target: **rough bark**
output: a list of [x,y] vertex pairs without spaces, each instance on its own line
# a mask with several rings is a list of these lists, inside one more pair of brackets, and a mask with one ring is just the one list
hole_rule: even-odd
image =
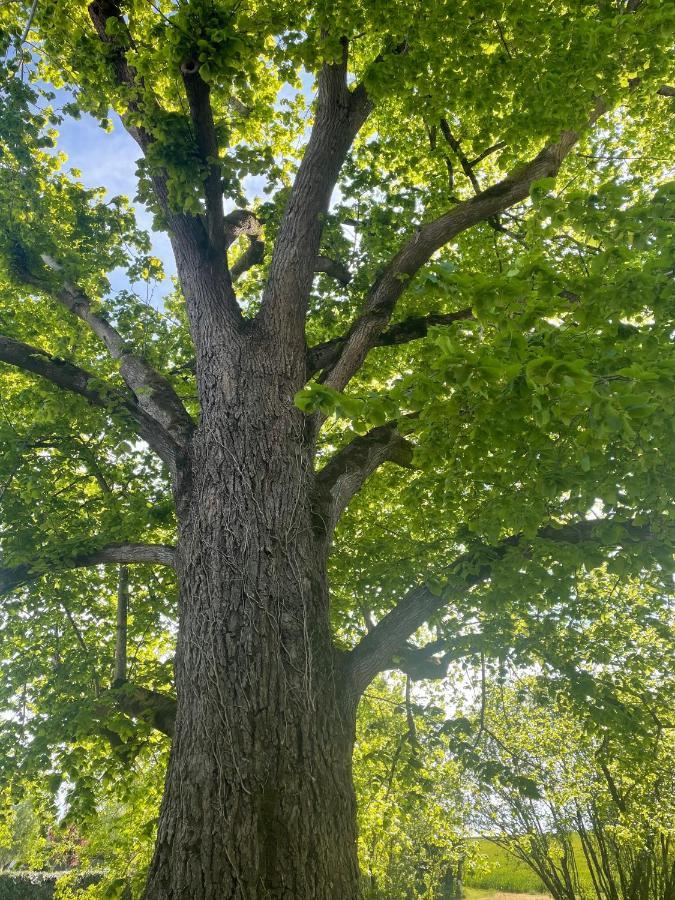
[[169,769],[146,900],[250,898],[342,898],[358,896],[354,797],[350,773],[355,721],[355,703],[344,690],[341,660],[332,647],[329,627],[325,537],[314,525],[310,500],[313,480],[312,449],[305,419],[291,401],[304,377],[304,355],[285,358],[254,332],[247,341],[233,339],[226,359],[201,361],[203,372],[221,371],[221,390],[211,392],[192,444],[182,491],[176,496],[179,521],[177,569],[180,586],[180,625],[176,659],[177,715]]
[[[326,563],[331,530],[341,510],[375,468],[387,459],[409,462],[410,450],[392,429],[377,430],[346,449],[316,477],[313,468],[316,422],[297,411],[292,399],[306,381],[305,308],[319,253],[322,219],[343,159],[371,108],[364,90],[346,88],[346,48],[343,63],[322,68],[315,124],[277,236],[259,315],[251,322],[227,315],[231,277],[218,281],[218,273],[185,243],[174,242],[194,340],[201,419],[186,451],[175,485],[178,532],[176,563],[179,585],[179,633],[175,663],[177,700],[174,738],[145,900],[277,898],[327,900],[360,896],[351,761],[358,698],[373,676],[400,656],[403,664],[420,664],[407,639],[444,602],[421,587],[384,618],[346,659],[337,652],[331,640]],[[383,342],[395,302],[404,289],[403,275],[413,275],[432,253],[455,234],[526,197],[532,181],[554,172],[579,135],[565,132],[559,144],[546,149],[522,172],[424,227],[415,240],[400,251],[368,297],[364,314],[339,344],[322,352],[328,383],[343,388],[373,346]],[[392,343],[424,335],[432,320],[417,320],[392,327]],[[228,229],[244,227],[250,218],[243,214]],[[251,217],[251,235],[258,240],[257,224]],[[468,317],[469,311],[458,311],[451,321]]]

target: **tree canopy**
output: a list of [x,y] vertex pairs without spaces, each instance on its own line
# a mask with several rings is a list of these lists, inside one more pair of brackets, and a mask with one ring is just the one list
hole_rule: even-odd
[[[346,653],[359,691],[381,672],[397,669],[414,680],[459,677],[460,666],[544,672],[549,682],[588,700],[597,728],[638,728],[616,712],[627,704],[597,673],[644,628],[663,632],[672,580],[673,306],[672,61],[668,58],[675,12],[657,0],[342,2],[115,0],[22,0],[0,9],[0,530],[2,774],[7,783],[49,775],[54,795],[65,784],[72,817],[91,815],[107,782],[122,785],[128,766],[166,753],[175,719],[173,660],[178,618],[175,575],[176,516],[172,494],[184,450],[205,411],[204,355],[224,340],[220,317],[245,333],[260,321],[306,355],[306,380],[291,400],[318,429],[314,510],[333,542],[329,563],[332,641]],[[130,199],[87,188],[59,148],[58,130],[91,115],[107,130],[124,128],[138,145],[138,195]],[[135,204],[145,204],[172,241],[180,275],[167,288],[163,265],[136,219]],[[185,275],[196,257],[214,285],[214,300]],[[627,636],[620,617],[625,606],[637,631]],[[637,667],[631,692],[648,690]],[[163,280],[161,302],[147,300]]]

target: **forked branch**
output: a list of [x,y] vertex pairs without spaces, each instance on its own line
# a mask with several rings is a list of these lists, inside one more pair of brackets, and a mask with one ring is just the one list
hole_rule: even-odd
[[[158,423],[179,446],[183,446],[189,441],[194,425],[182,402],[167,379],[156,371],[145,359],[134,351],[104,316],[93,312],[91,298],[77,286],[65,280],[60,286],[53,289],[46,280],[28,272],[22,272],[22,276],[27,283],[54,297],[68,310],[88,325],[91,330],[105,345],[111,357],[120,362],[120,374],[142,409]],[[58,275],[61,271],[60,265],[48,255],[42,255],[43,262]]]
[[[127,101],[127,108],[121,114],[122,124],[146,156],[155,139],[142,123],[148,116],[149,112],[160,118],[162,113],[157,101],[149,92],[133,66],[127,60],[126,47],[134,48],[135,44],[119,4],[114,0],[93,0],[88,7],[89,16],[100,41],[108,47],[107,58],[111,64],[116,82],[124,91]],[[171,231],[183,241],[198,242],[204,231],[200,218],[176,211],[170,206],[166,172],[154,170],[151,175],[155,196]],[[108,24],[113,19],[115,23],[115,30],[111,29]]]
[[47,352],[0,334],[0,361],[44,378],[60,388],[78,394],[90,403],[130,422],[137,433],[160,456],[173,472],[181,448],[158,422],[141,408],[135,396],[129,392],[110,387],[99,378],[76,365],[52,356]]
[[[262,263],[265,255],[265,244],[256,232],[249,236],[250,243],[248,247],[230,267],[230,274],[233,283],[253,267]],[[351,272],[343,263],[325,256],[321,255],[317,257],[314,272],[328,275],[344,286],[348,285],[351,280]]]
[[206,210],[206,225],[211,250],[216,258],[224,259],[225,238],[222,180],[222,169],[219,159],[219,146],[210,97],[210,85],[201,77],[199,62],[193,58],[182,63],[181,71],[198,150],[205,173],[203,180]]
[[332,533],[342,513],[352,498],[361,488],[370,475],[385,462],[389,461],[405,467],[411,467],[414,447],[397,431],[397,421],[375,428],[351,442],[331,458],[327,464],[317,474],[315,484],[315,514],[322,523],[328,535]]
[[[360,368],[368,353],[378,342],[379,337],[388,325],[397,301],[412,278],[434,253],[460,233],[526,199],[533,183],[542,178],[555,176],[565,158],[582,134],[577,131],[564,131],[557,142],[545,148],[531,161],[518,169],[497,184],[479,193],[476,197],[458,204],[440,217],[423,225],[393,258],[372,287],[366,299],[363,312],[344,337],[340,355],[325,379],[326,384],[341,391]],[[598,103],[590,119],[593,124],[605,110],[604,104]]]
[[[429,328],[441,325],[449,325],[459,321],[473,318],[473,313],[470,307],[448,313],[431,314],[426,316],[414,316],[392,325],[377,336],[373,346],[377,347],[399,345],[423,338],[427,335]],[[316,345],[308,350],[307,363],[308,377],[319,371],[331,368],[339,359],[347,340],[347,336],[332,339],[321,344]]]
[[[166,117],[157,100],[127,58],[126,48],[135,45],[118,0],[93,0],[88,7],[90,18],[100,40],[109,48],[107,56],[111,63],[117,83],[123,90],[126,106],[121,112],[122,123],[148,160],[154,194],[168,227],[178,270],[183,286],[193,336],[199,348],[215,328],[231,330],[240,324],[241,314],[234,295],[224,252],[222,196],[217,142],[208,88],[197,70],[192,71],[190,61],[186,62],[187,70],[182,72],[197,147],[205,167],[204,190],[207,213],[204,221],[201,216],[183,212],[171,202],[166,171],[153,160],[152,149],[155,139],[147,123]],[[208,272],[209,288],[194,284],[193,275],[195,260]],[[113,30],[107,26],[112,19],[116,23]]]
[[[354,696],[358,697],[378,673],[396,665],[395,659],[409,650],[407,642],[422,625],[456,598],[462,598],[471,588],[491,578],[494,564],[505,556],[509,549],[525,544],[526,540],[521,533],[506,538],[494,547],[480,546],[459,556],[444,573],[445,587],[440,591],[431,591],[425,583],[412,588],[362,639],[348,655],[347,664]],[[592,521],[584,520],[564,525],[547,525],[538,530],[537,538],[555,542],[577,544],[587,541],[604,542],[606,546],[621,547],[624,543],[648,539],[651,535],[650,527],[621,523],[622,538],[617,536],[617,525],[610,520]]]
[[286,332],[300,345],[303,339],[305,311],[315,270],[323,226],[323,218],[328,209],[330,198],[343,164],[356,136],[372,111],[372,102],[362,84],[350,91],[347,81],[348,44],[345,38],[342,43],[342,57],[339,61],[323,65],[317,79],[318,89],[314,125],[294,182],[273,250],[269,278],[263,297],[261,317],[279,333]]

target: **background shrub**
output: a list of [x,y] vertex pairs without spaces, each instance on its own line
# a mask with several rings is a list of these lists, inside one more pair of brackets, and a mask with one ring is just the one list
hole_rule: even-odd
[[[56,884],[59,878],[64,876],[65,872],[24,872],[0,872],[0,900],[53,900]],[[96,873],[89,873],[76,877],[77,887],[83,888],[96,883],[101,880],[101,875]]]

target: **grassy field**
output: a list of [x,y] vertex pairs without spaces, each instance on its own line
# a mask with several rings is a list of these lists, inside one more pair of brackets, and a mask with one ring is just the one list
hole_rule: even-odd
[[480,839],[479,844],[479,853],[482,861],[473,876],[466,875],[466,880],[467,887],[526,893],[545,894],[545,886],[537,876],[523,863],[504,850],[485,839]]
[[465,900],[550,900],[550,895],[546,894],[518,893],[480,889],[481,888],[466,888],[464,895]]
[[[467,897],[481,898],[481,900],[502,900],[500,894],[495,892],[509,892],[533,895],[548,896],[545,886],[530,868],[503,849],[484,839],[479,839],[479,852],[482,861],[473,875],[467,875],[465,879],[466,885],[470,888],[483,890],[483,894],[477,893],[472,894],[467,892]],[[575,840],[575,854],[582,884],[587,880],[590,887],[590,877],[581,848]]]

